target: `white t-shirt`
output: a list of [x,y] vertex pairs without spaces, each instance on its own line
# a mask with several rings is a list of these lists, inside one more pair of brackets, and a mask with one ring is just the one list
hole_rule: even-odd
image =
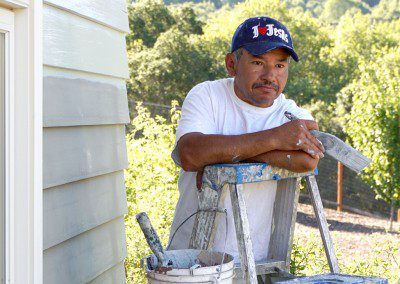
[[[240,135],[275,128],[289,121],[284,115],[285,110],[302,119],[314,119],[307,111],[297,106],[293,100],[286,99],[284,94],[280,94],[271,107],[265,108],[257,107],[244,102],[235,95],[234,88],[234,81],[231,77],[215,81],[209,81],[196,85],[188,94],[182,106],[181,118],[177,127],[175,147],[181,137],[187,133],[198,132],[205,134]],[[271,231],[271,223],[277,184],[276,180],[266,182],[245,184],[244,193],[248,216],[255,260],[262,260],[266,258],[268,253],[268,247]],[[198,200],[196,184],[196,172],[187,172],[181,169],[178,185],[180,195],[175,212],[170,237],[184,220],[198,209]],[[231,207],[230,195],[227,194],[223,204],[219,206],[228,209],[228,228],[226,252],[233,255],[236,263],[240,261],[237,246],[235,229]],[[195,217],[191,217],[177,232],[169,249],[184,249],[188,248]],[[224,248],[225,238],[225,222],[221,218],[224,214],[217,214],[222,215],[219,220],[213,249],[222,252]],[[175,148],[171,155],[177,165],[181,164]]]

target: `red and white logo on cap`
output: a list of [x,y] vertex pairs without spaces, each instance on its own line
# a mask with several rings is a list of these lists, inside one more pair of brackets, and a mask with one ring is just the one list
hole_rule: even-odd
[[253,38],[258,38],[261,33],[262,36],[266,35],[267,36],[276,36],[288,43],[288,36],[283,29],[279,29],[274,27],[274,24],[267,24],[266,26],[262,27],[260,25],[254,26],[252,27],[253,33]]

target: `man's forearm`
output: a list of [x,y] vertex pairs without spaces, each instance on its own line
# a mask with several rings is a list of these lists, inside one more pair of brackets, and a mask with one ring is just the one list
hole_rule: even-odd
[[258,155],[245,160],[247,162],[260,162],[264,163],[289,170],[295,172],[306,172],[314,170],[318,164],[319,158],[314,158],[302,151],[288,151],[274,150],[269,152]]
[[206,135],[199,133],[190,133],[182,137],[178,144],[178,151],[183,169],[187,171],[197,171],[203,168],[205,165],[217,163],[236,163],[241,161],[275,149],[276,147],[276,142],[270,130],[266,130],[264,131],[240,135]]

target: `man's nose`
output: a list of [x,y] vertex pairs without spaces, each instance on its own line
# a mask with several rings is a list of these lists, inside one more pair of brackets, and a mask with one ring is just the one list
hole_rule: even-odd
[[276,70],[270,66],[264,66],[262,70],[261,76],[260,74],[261,79],[272,81],[276,76]]

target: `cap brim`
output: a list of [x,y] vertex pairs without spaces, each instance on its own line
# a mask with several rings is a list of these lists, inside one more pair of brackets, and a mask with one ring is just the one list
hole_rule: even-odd
[[264,41],[250,44],[248,44],[241,47],[244,48],[251,54],[256,56],[261,55],[270,51],[278,48],[282,48],[288,51],[288,52],[295,61],[298,62],[299,60],[298,56],[294,50],[289,46],[281,42]]

